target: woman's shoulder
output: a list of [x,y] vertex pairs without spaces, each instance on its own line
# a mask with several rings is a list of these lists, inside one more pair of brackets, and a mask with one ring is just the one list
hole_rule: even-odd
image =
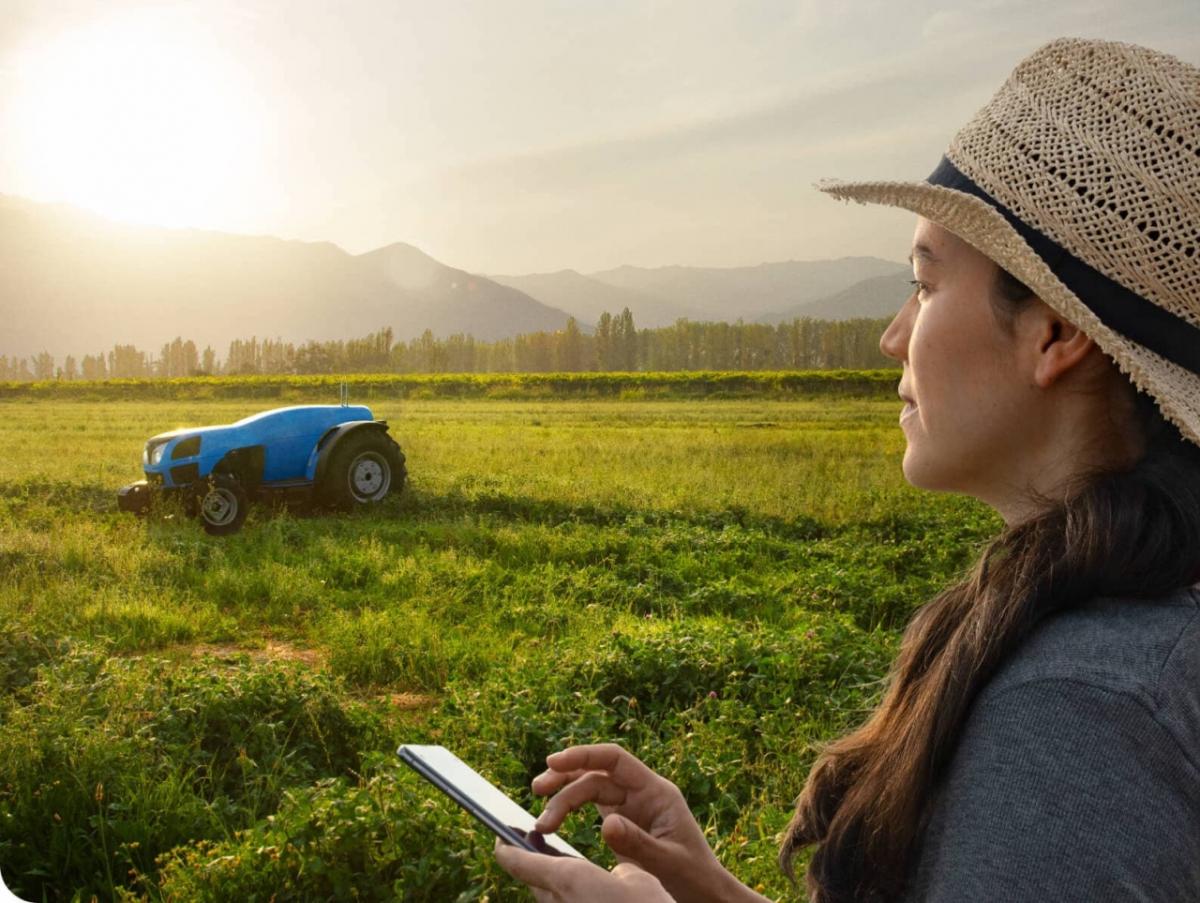
[[1200,584],[1157,599],[1098,597],[1085,605],[1059,612],[1041,622],[993,676],[979,696],[979,706],[1035,682],[1067,682],[1133,698],[1191,749],[1200,749]]
[[991,695],[1033,680],[1068,679],[1143,696],[1148,703],[1158,705],[1180,676],[1200,677],[1200,583],[1157,599],[1098,597],[1084,605],[1058,612],[1040,622],[990,681],[986,691]]
[[1156,601],[1102,599],[1045,620],[998,672],[975,701],[963,725],[954,755],[939,775],[906,900],[927,903],[964,900],[1109,900],[1119,887],[1130,899],[1196,900],[1200,892],[1200,591],[1190,589]]

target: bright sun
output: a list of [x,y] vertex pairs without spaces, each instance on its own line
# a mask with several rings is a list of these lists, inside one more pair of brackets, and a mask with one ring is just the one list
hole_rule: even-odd
[[211,224],[244,205],[245,190],[256,173],[262,135],[245,76],[210,42],[182,22],[152,15],[129,15],[81,28],[25,48],[16,62],[17,92],[7,105],[5,135],[23,192],[41,199],[68,202],[116,219],[174,226]]

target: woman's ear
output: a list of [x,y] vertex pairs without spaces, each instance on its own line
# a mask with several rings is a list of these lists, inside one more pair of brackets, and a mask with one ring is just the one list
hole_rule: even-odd
[[1097,347],[1094,341],[1081,330],[1043,303],[1039,303],[1027,310],[1028,326],[1026,347],[1030,349],[1034,357],[1033,376],[1035,384],[1040,388],[1048,388],[1077,366]]

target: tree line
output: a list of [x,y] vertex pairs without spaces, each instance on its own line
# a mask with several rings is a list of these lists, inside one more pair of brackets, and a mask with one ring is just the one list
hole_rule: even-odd
[[627,308],[617,315],[603,313],[591,333],[584,332],[573,317],[561,330],[532,332],[494,341],[481,341],[466,333],[437,339],[429,330],[415,340],[397,341],[390,326],[356,339],[294,343],[259,337],[233,340],[223,360],[210,345],[202,350],[192,341],[178,337],[162,346],[157,357],[128,344],[79,359],[68,355],[61,365],[45,350],[31,358],[0,358],[0,380],[22,381],[272,374],[527,372],[872,369],[896,366],[878,350],[878,339],[890,320],[865,318],[837,321],[800,318],[776,325],[738,322],[694,322],[683,318],[669,326],[638,330]]

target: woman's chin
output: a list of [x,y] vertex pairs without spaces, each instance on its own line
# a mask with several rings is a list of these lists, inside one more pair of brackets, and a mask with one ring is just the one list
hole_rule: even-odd
[[947,483],[945,475],[940,473],[940,469],[916,452],[911,442],[905,452],[902,464],[902,472],[907,482],[915,488],[934,491],[944,491],[953,489]]

